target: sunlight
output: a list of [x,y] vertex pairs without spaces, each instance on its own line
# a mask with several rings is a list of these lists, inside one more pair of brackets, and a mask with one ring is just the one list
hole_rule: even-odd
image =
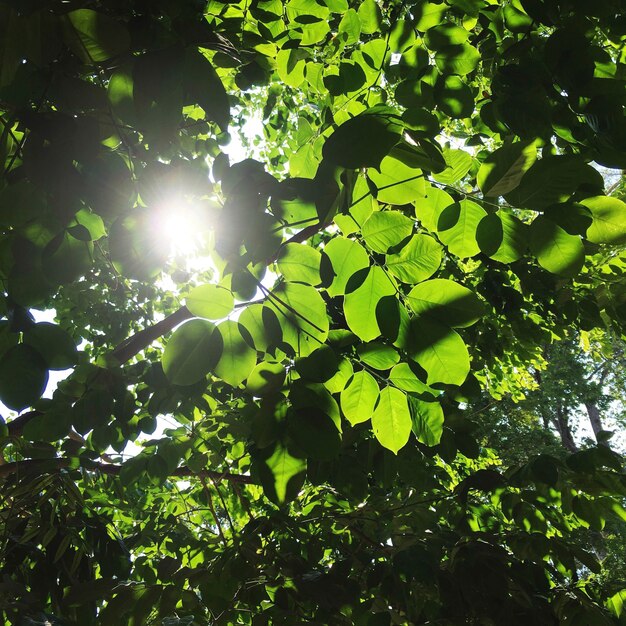
[[202,236],[207,226],[201,218],[199,211],[184,202],[179,201],[172,203],[160,210],[157,216],[157,228],[159,235],[170,249],[171,254],[188,257],[198,252],[202,242]]

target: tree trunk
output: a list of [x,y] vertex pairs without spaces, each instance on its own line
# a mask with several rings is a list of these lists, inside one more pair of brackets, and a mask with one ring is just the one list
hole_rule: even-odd
[[584,402],[591,426],[598,445],[604,445],[608,446],[608,443],[606,441],[602,441],[598,439],[598,435],[603,429],[600,414],[598,407],[595,403],[589,402]]
[[557,407],[556,416],[554,423],[561,439],[563,445],[569,452],[574,453],[578,451],[578,448],[575,442],[568,422],[567,416],[563,411],[561,406]]

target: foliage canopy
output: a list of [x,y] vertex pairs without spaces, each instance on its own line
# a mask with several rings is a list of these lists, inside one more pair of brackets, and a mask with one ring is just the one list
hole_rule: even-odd
[[[599,625],[620,623],[626,591],[596,583],[602,565],[583,539],[612,520],[626,520],[624,462],[604,443],[563,457],[543,453],[508,468],[476,433],[482,415],[469,409],[481,395],[519,400],[550,343],[607,328],[618,336],[626,332],[626,205],[596,168],[626,169],[626,24],[620,0],[388,0],[29,0],[0,1],[0,280],[0,400],[13,412],[2,426],[2,511],[0,612],[6,624],[446,624],[548,624]],[[50,370],[72,370],[50,398],[42,398]],[[231,135],[244,143],[252,157],[232,163],[226,147]],[[171,246],[172,219],[194,224],[184,243]],[[263,120],[263,138],[251,142],[246,130],[249,119]],[[55,323],[34,321],[32,310],[56,310]]]

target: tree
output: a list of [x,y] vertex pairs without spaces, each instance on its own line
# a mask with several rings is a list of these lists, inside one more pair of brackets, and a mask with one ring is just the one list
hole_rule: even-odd
[[[625,519],[626,478],[621,457],[604,444],[559,458],[543,452],[508,470],[493,449],[479,445],[471,403],[485,391],[497,401],[515,391],[555,339],[606,328],[621,338],[626,320],[623,283],[626,203],[608,192],[596,165],[625,168],[624,20],[617,0],[511,0],[383,1],[369,0],[4,1],[0,5],[3,48],[0,81],[2,183],[0,187],[0,271],[3,287],[0,357],[0,399],[10,410],[3,433],[0,611],[6,624],[611,624],[621,620],[626,585],[602,584],[602,563],[576,541],[577,528],[602,529],[608,519]],[[263,119],[263,135],[246,159],[231,162],[226,147],[256,114]],[[42,398],[50,370],[72,370],[50,398]],[[192,224],[184,244],[171,245],[177,219]],[[55,310],[55,322],[36,322],[31,310]]]

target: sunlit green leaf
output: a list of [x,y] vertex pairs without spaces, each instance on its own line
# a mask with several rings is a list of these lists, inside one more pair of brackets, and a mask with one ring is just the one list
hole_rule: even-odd
[[320,275],[321,256],[320,252],[306,245],[291,243],[282,248],[277,262],[278,268],[287,281],[291,281],[300,282],[311,285],[315,285],[319,284],[321,280]]
[[398,389],[391,387],[386,387],[380,393],[377,405],[372,416],[372,426],[375,436],[382,445],[396,454],[408,442],[411,431],[411,419],[406,394]]
[[384,299],[395,297],[396,289],[394,285],[383,269],[377,266],[373,266],[367,270],[361,270],[349,281],[346,295],[344,299],[344,311],[347,323],[350,329],[364,341],[370,341],[380,336],[381,332],[377,318],[377,309],[384,305]]
[[477,322],[484,313],[484,306],[477,296],[469,289],[448,279],[432,279],[416,285],[408,294],[407,301],[412,310],[419,316],[425,315],[442,323],[455,327],[467,327]]
[[162,361],[165,374],[172,384],[183,385],[191,385],[202,379],[214,367],[221,356],[222,347],[220,343],[213,338],[215,326],[207,320],[194,319],[187,322],[178,328],[169,339],[166,345]]
[[413,236],[397,253],[387,255],[386,264],[390,273],[403,282],[411,284],[416,284],[432,276],[440,266],[442,258],[442,247],[430,236],[418,234]]
[[232,292],[225,288],[214,284],[205,284],[194,288],[186,298],[185,303],[190,312],[195,316],[213,320],[218,320],[227,317],[232,311],[234,307],[234,298]]
[[443,430],[444,415],[440,403],[436,402],[425,402],[410,395],[408,397],[409,405],[412,421],[412,429],[418,440],[428,446],[434,446],[439,444]]
[[413,231],[413,221],[398,211],[388,210],[374,212],[363,225],[362,229],[362,233],[367,245],[376,252],[385,253],[408,237]]

